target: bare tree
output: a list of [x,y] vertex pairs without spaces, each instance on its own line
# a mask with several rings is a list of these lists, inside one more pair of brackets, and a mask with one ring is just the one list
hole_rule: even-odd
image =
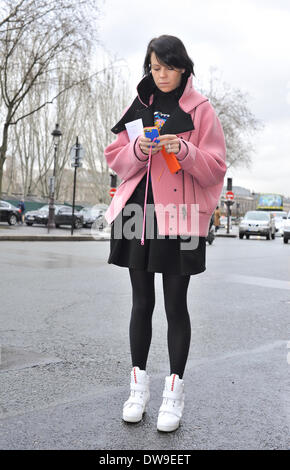
[[[7,22],[10,30],[18,28],[17,22],[15,19],[17,16],[18,20],[22,17],[22,23],[24,22],[29,23],[29,17],[27,14],[27,9],[34,3],[30,0],[29,5],[25,0],[20,0],[17,2],[2,2],[0,5],[0,12],[1,16],[0,25],[0,32],[5,31],[5,28],[7,28]],[[23,7],[26,7],[26,14],[23,15]]]
[[[9,141],[9,147],[13,156],[17,163],[18,173],[20,173],[21,187],[21,191],[24,197],[35,193],[40,194],[44,197],[48,195],[47,184],[48,174],[53,164],[53,150],[51,132],[56,119],[55,114],[55,110],[50,108],[45,108],[34,114],[29,115],[26,119],[20,121],[16,126],[12,126]],[[37,99],[37,93],[30,93],[28,97],[30,103],[32,101],[35,103]],[[45,90],[41,90],[42,98]]]
[[110,198],[108,194],[109,170],[104,155],[104,148],[111,143],[113,136],[111,130],[112,126],[118,121],[122,112],[129,101],[129,88],[122,68],[115,66],[105,67],[103,73],[98,75],[95,79],[88,82],[86,92],[86,107],[83,108],[84,113],[82,118],[84,125],[83,129],[84,141],[84,145],[86,149],[86,160],[91,177],[93,194],[98,202],[108,202]]
[[[89,56],[89,52],[92,42],[96,40],[95,30],[96,26],[95,20],[98,14],[97,0],[20,0],[16,3],[12,0],[2,0],[1,6],[0,31],[0,115],[3,120],[0,142],[0,195],[2,187],[3,168],[9,143],[8,136],[10,127],[46,106],[67,90],[79,83],[78,66],[78,60]],[[44,80],[50,84],[49,96],[41,99],[36,106],[32,106],[28,99],[29,94],[42,85]],[[66,72],[67,78],[63,87],[59,86],[58,71],[60,64]],[[66,67],[68,58],[73,66],[69,71]]]
[[[55,164],[55,199],[64,200],[72,199],[72,187],[73,173],[70,163],[70,150],[78,136],[86,151],[83,168],[78,171],[77,199],[93,203],[111,200],[108,193],[109,173],[107,164],[104,158],[104,149],[113,138],[110,129],[119,117],[125,105],[128,101],[126,80],[117,61],[107,56],[102,65],[103,69],[88,80],[85,74],[82,70],[86,70],[85,64],[79,62],[79,84],[59,95],[55,101],[56,105],[43,108],[20,121],[13,127],[10,136],[10,151],[14,158],[9,160],[9,174],[6,165],[5,178],[5,191],[15,190],[16,176],[18,181],[17,188],[24,196],[35,194],[48,197],[48,181]],[[49,80],[43,80],[42,85],[29,94],[28,99],[30,108],[36,107],[40,101],[49,95]],[[57,121],[60,125],[63,135],[61,139],[55,163],[51,133]],[[66,71],[59,67],[58,72],[59,88],[66,85]],[[74,65],[67,63],[67,69]],[[10,184],[6,183],[9,178]]]
[[257,120],[249,108],[248,102],[248,96],[239,89],[234,89],[227,83],[221,81],[216,68],[211,68],[209,83],[208,87],[200,89],[210,100],[222,124],[225,136],[227,149],[227,167],[234,167],[243,166],[250,167],[252,159],[252,155],[254,150],[253,137],[257,131],[262,129],[263,125],[261,121]]
[[[56,178],[55,185],[55,195],[56,199],[60,196],[63,173],[69,162],[69,158],[70,148],[73,144],[74,139],[79,130],[81,119],[79,108],[85,105],[84,97],[82,96],[81,85],[67,90],[56,98],[55,106],[51,106],[40,109],[37,113],[32,113],[12,127],[12,132],[10,135],[10,147],[13,155],[17,160],[18,166],[21,170],[22,191],[24,196],[35,193],[40,194],[44,197],[47,197],[49,192],[48,185],[48,176],[51,176],[54,166]],[[38,88],[28,95],[28,100],[30,108],[35,108],[44,99],[48,97],[49,93],[49,81],[44,80],[42,86]],[[54,162],[54,154],[53,143],[51,134],[57,122],[61,124],[62,138],[59,144],[59,148]],[[60,66],[58,72],[59,87],[66,86],[66,74]],[[84,65],[80,64],[81,69]],[[23,103],[20,108],[24,107]]]

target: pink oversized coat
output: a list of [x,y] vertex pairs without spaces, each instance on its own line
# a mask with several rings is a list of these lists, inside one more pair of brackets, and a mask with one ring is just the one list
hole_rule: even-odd
[[[179,101],[179,107],[191,117],[194,129],[186,132],[176,133],[181,140],[181,148],[177,156],[182,168],[177,173],[171,174],[161,153],[153,154],[151,162],[151,178],[157,224],[160,235],[192,235],[207,236],[210,219],[218,203],[223,186],[224,177],[226,172],[226,146],[222,126],[212,106],[206,97],[202,95],[194,89],[191,75],[188,79],[183,93]],[[127,131],[123,130],[117,136],[116,140],[105,149],[105,157],[109,167],[113,169],[122,180],[105,214],[105,218],[109,224],[114,220],[123,208],[147,170],[148,164],[148,156],[142,153],[138,144],[138,138],[134,141],[129,141]],[[149,104],[154,100],[151,94]],[[141,99],[138,94],[139,101],[145,106]]]

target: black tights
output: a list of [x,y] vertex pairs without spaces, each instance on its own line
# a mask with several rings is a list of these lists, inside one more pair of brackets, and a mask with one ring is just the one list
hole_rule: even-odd
[[[168,325],[167,337],[170,365],[170,374],[175,373],[182,379],[187,359],[189,350],[191,334],[191,327],[186,298],[190,275],[172,275],[163,273],[163,282],[164,302]],[[132,287],[132,308],[129,332],[132,361],[132,366],[139,366],[140,369],[145,370],[152,336],[152,316],[155,304],[155,298],[154,273],[129,268]]]

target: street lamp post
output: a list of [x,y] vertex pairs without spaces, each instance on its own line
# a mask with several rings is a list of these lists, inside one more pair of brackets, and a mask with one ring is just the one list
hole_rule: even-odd
[[81,161],[84,155],[84,150],[82,146],[80,144],[77,136],[75,146],[73,146],[70,153],[71,155],[71,166],[74,167],[74,173],[73,194],[73,199],[72,214],[71,235],[73,235],[75,221],[74,218],[75,198],[76,186],[76,182],[77,168],[82,167],[82,161]]
[[48,224],[47,223],[48,230],[48,234],[50,230],[50,229],[55,228],[55,212],[54,201],[55,187],[56,165],[56,159],[59,142],[59,140],[62,134],[59,128],[59,123],[58,125],[57,123],[55,128],[51,134],[53,136],[54,152],[54,156],[53,175],[50,179],[49,186],[49,207]]

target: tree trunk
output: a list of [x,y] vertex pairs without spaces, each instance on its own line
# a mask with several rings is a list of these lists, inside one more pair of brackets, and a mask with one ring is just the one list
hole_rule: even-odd
[[2,163],[2,157],[0,160],[0,197],[1,199],[2,191],[2,186],[3,172],[4,160]]
[[0,148],[0,199],[2,195],[2,187],[3,173],[4,165],[6,158],[7,147],[8,139],[8,130],[9,126],[6,122],[4,125],[3,131],[3,135],[2,144]]

